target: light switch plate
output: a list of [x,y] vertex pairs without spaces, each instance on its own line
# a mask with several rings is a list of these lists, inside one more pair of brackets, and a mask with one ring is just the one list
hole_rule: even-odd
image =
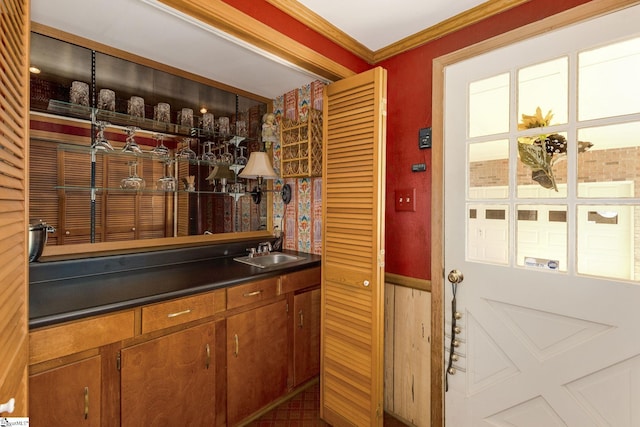
[[395,191],[395,211],[403,211],[416,212],[416,203],[415,199],[416,189],[414,188],[410,188],[406,189],[399,189]]

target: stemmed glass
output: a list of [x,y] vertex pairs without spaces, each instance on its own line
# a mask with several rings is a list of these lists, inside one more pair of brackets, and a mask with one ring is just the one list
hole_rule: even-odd
[[248,160],[247,157],[244,156],[244,150],[247,148],[245,147],[238,146],[237,149],[240,150],[240,155],[236,156],[235,163],[235,164],[244,166],[246,165]]
[[125,145],[122,150],[122,152],[137,154],[142,154],[142,150],[136,142],[134,138],[135,133],[141,128],[133,126],[128,126],[126,129],[127,136]]
[[104,136],[104,131],[106,127],[110,123],[102,121],[98,121],[96,124],[98,128],[95,141],[93,145],[93,148],[101,150],[113,150],[112,146]]
[[131,190],[140,190],[144,189],[145,185],[145,180],[137,175],[137,167],[138,163],[136,160],[128,162],[129,168],[129,176],[122,179],[120,185],[122,189]]
[[157,182],[157,189],[163,191],[175,191],[177,182],[176,178],[172,176],[171,168],[174,160],[168,159],[164,163],[164,173],[163,177],[159,178]]
[[212,148],[213,142],[211,141],[207,141],[203,143],[203,152],[201,158],[202,161],[211,165],[215,165],[216,161],[216,156],[214,152],[213,154]]
[[182,148],[176,153],[176,156],[183,159],[194,160],[197,158],[197,154],[190,147],[192,140],[192,138],[183,138],[182,142],[183,144]]
[[157,142],[156,145],[150,152],[152,155],[160,157],[168,157],[169,153],[169,149],[163,143],[163,141],[165,137],[165,135],[161,134],[154,134],[153,137]]
[[224,152],[221,156],[221,163],[226,164],[232,164],[234,161],[234,157],[232,153],[229,153],[228,149],[229,143],[225,141],[224,146]]

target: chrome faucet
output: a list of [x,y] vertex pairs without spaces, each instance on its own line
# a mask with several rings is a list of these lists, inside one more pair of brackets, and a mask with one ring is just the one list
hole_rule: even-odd
[[268,254],[272,251],[272,247],[271,242],[267,241],[268,242],[262,242],[258,244],[257,250],[257,254],[267,255]]

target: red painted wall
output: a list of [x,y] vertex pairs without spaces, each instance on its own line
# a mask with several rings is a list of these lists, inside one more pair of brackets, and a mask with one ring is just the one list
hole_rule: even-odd
[[[590,1],[588,0],[532,0],[518,7],[377,64],[388,70],[387,166],[386,221],[386,272],[421,279],[430,279],[432,273],[430,269],[431,241],[431,204],[430,200],[431,178],[431,150],[418,148],[418,129],[431,126],[432,64],[433,59]],[[269,25],[273,28],[357,72],[362,72],[371,67],[361,60],[283,13],[263,0],[223,0],[234,7]],[[394,191],[407,188],[416,188],[416,212],[395,212]],[[426,163],[427,172],[411,172],[411,166],[416,163]]]
[[[430,267],[431,245],[431,203],[430,199],[431,179],[431,150],[418,148],[418,132],[420,128],[431,127],[432,67],[433,59],[443,55],[587,2],[587,0],[533,0],[523,5],[402,54],[396,56],[377,64],[388,70],[387,163],[386,238],[386,261],[385,268],[387,272],[420,279],[430,279],[432,273]],[[416,188],[416,212],[395,212],[394,191],[406,188]],[[416,163],[426,163],[428,172],[411,172],[411,166]]]

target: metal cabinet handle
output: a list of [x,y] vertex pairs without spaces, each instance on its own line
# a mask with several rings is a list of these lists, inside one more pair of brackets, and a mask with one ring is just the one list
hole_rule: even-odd
[[86,387],[84,389],[84,418],[85,420],[88,419],[89,411],[89,389],[90,388]]
[[299,323],[298,327],[301,328],[305,327],[304,326],[304,319],[303,310],[300,310],[299,313]]
[[206,352],[206,369],[209,369],[211,360],[211,354],[210,345],[207,343],[205,348]]
[[235,347],[234,351],[234,355],[237,359],[239,352],[239,339],[237,334],[234,334],[234,341]]
[[169,318],[172,318],[186,314],[192,313],[190,312],[193,310],[189,309],[185,309],[187,310],[179,311],[181,312],[170,313],[166,316]]
[[264,291],[260,290],[256,290],[256,291],[245,293],[244,292],[243,297],[250,297],[259,295]]

